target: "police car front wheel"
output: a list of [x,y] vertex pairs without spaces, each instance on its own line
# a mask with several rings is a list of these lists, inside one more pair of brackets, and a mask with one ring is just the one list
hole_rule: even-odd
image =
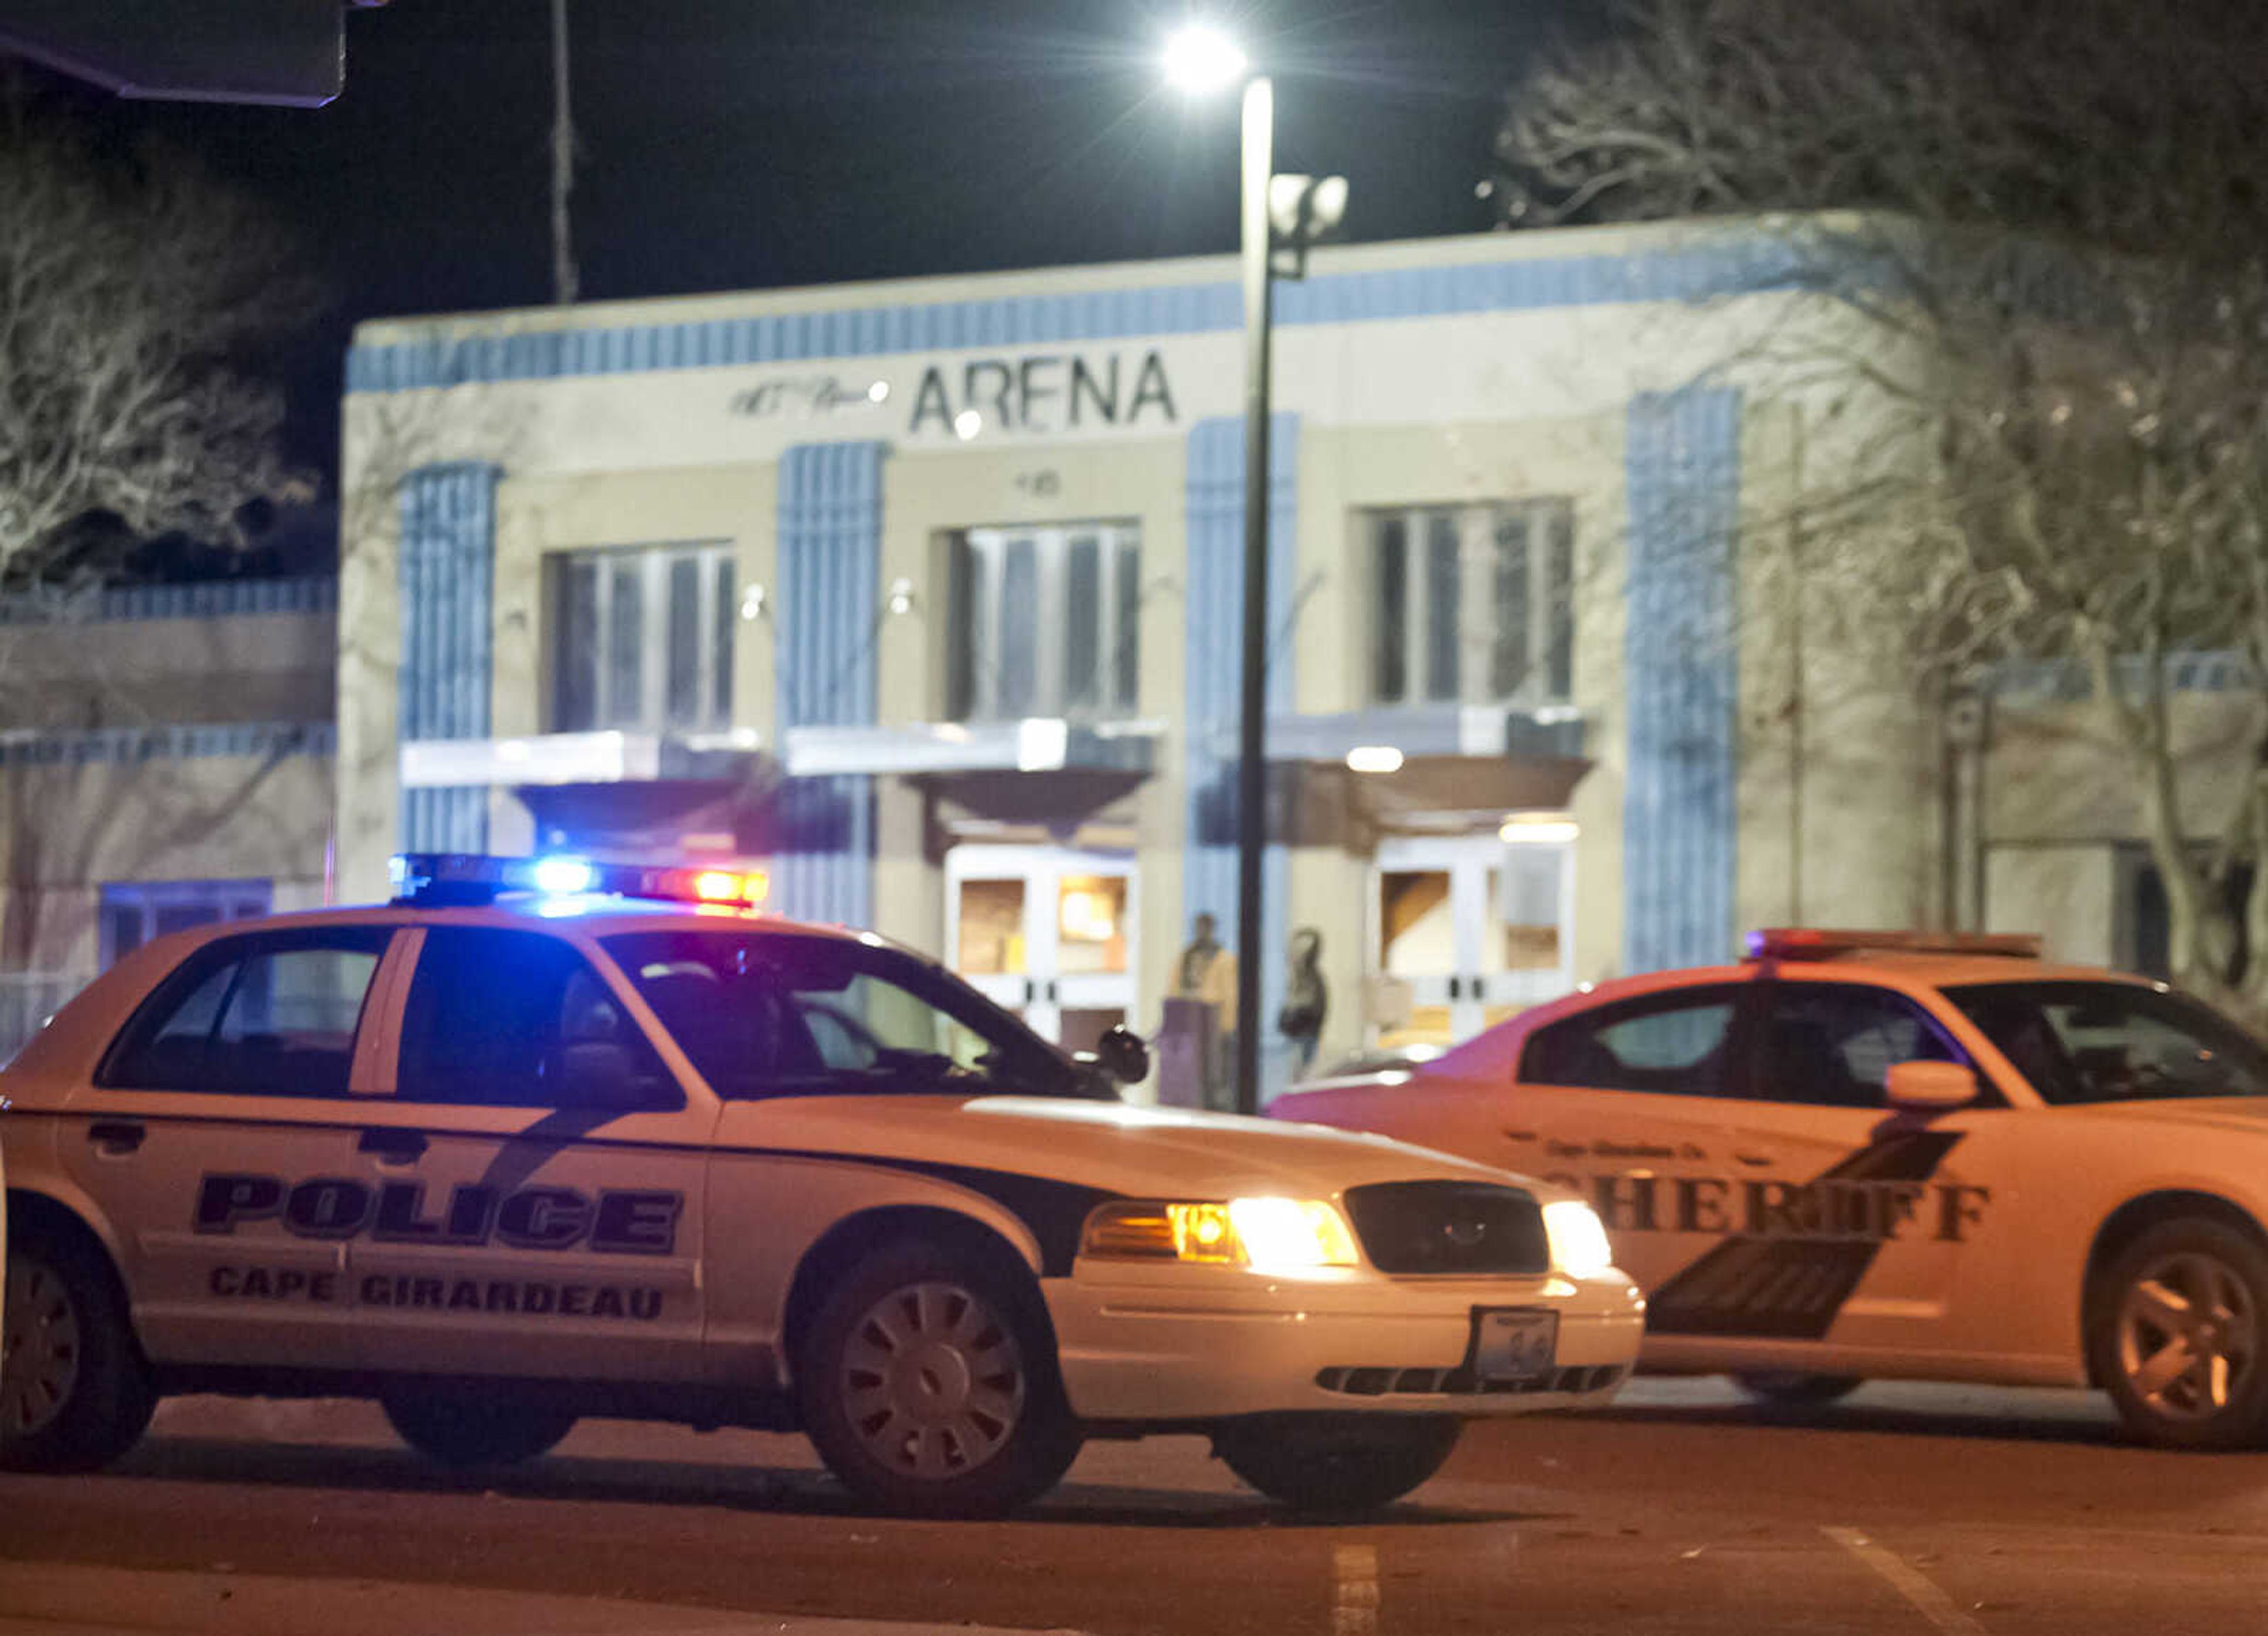
[[71,1236],[11,1229],[6,1264],[4,1302],[0,1306],[0,1469],[47,1471],[85,1470],[101,1467],[127,1451],[144,1432],[155,1406],[154,1394],[114,1279],[98,1251]]
[[1213,1435],[1214,1452],[1246,1483],[1280,1504],[1300,1511],[1349,1514],[1373,1510],[1398,1500],[1432,1478],[1452,1453],[1462,1430],[1462,1421],[1440,1417],[1296,1415],[1257,1417],[1225,1426]]
[[1006,1252],[906,1241],[880,1248],[855,1264],[821,1303],[799,1349],[797,1376],[805,1429],[831,1471],[865,1502],[891,1511],[938,1515],[998,1514],[1035,1498],[1057,1483],[1078,1451],[1080,1437],[1064,1397],[1038,1290]]
[[2224,1450],[2257,1447],[2268,1431],[2268,1250],[2256,1238],[2220,1220],[2199,1217],[2165,1221],[2143,1232],[2104,1267],[2091,1293],[2088,1344],[2092,1367],[2131,1429],[2149,1441],[2174,1447]]
[[398,1434],[414,1448],[443,1464],[467,1467],[513,1464],[535,1458],[558,1444],[574,1426],[577,1417],[571,1412],[538,1406],[512,1404],[475,1396],[389,1392],[380,1399],[384,1411]]

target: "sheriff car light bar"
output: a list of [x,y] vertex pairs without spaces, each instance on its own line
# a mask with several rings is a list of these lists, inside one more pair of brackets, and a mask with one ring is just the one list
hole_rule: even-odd
[[1984,955],[2037,959],[2041,953],[2041,937],[2028,933],[1963,933],[1779,927],[1754,930],[1746,934],[1746,951],[1749,960],[1822,960],[1854,953],[1916,953]]
[[763,872],[709,866],[644,866],[597,862],[561,855],[508,858],[473,854],[410,853],[394,857],[389,868],[397,901],[421,905],[486,903],[506,893],[532,893],[549,896],[602,895],[738,907],[759,906],[768,895],[769,880]]

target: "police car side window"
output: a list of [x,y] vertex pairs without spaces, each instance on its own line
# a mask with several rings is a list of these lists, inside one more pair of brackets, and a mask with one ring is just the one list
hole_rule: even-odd
[[1900,1061],[1961,1061],[1960,1052],[1915,1005],[1892,991],[1854,984],[1778,981],[1769,984],[1751,1094],[1756,1100],[1816,1106],[1882,1109],[1889,1068]]
[[705,931],[620,934],[605,939],[605,948],[708,1084],[727,1098],[902,1090],[985,1082],[1045,1094],[1061,1089],[1067,1065],[1048,1048],[946,975],[899,951],[841,940],[766,932]]
[[395,1099],[487,1106],[644,1109],[682,1106],[682,1096],[642,1036],[579,953],[557,937],[499,928],[429,926],[403,1013]]
[[1528,1083],[1661,1094],[1718,1096],[1728,1094],[1727,1077],[1742,989],[1738,984],[1683,991],[1628,1002],[1568,1018],[1539,1030],[1523,1050],[1519,1078]]
[[379,928],[350,930],[223,940],[195,953],[136,1012],[98,1073],[98,1083],[111,1087],[243,1094],[345,1096],[363,1009],[388,934]]

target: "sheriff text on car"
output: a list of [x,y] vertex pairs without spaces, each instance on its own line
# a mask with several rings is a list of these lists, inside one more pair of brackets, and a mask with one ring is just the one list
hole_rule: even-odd
[[935,1513],[998,1510],[1042,1492],[1089,1437],[1199,1431],[1256,1488],[1298,1505],[1373,1506],[1425,1481],[1470,1419],[1605,1402],[1635,1360],[1644,1308],[1586,1203],[1492,1169],[1375,1139],[1123,1104],[1114,1080],[1142,1077],[1143,1047],[1121,1033],[1089,1061],[1065,1057],[935,964],[870,935],[801,926],[752,911],[761,881],[725,870],[637,870],[566,859],[405,859],[391,907],[308,914],[184,932],[134,953],[63,1010],[7,1071],[8,1347],[0,1371],[0,1463],[52,1468],[99,1464],[134,1442],[161,1392],[368,1394],[409,1441],[444,1459],[489,1463],[536,1455],[588,1413],[804,1430],[840,1479],[871,1503]]
[[1664,1369],[1734,1372],[1757,1394],[1787,1402],[1828,1400],[1871,1375],[2102,1388],[2136,1433],[2162,1443],[2216,1448],[2258,1445],[2268,1421],[2268,1050],[2229,1021],[2161,984],[2095,969],[2041,964],[2033,939],[1789,931],[1752,933],[1748,963],[1615,980],[1523,1014],[1429,1064],[1280,1098],[1279,1116],[1377,1131],[1544,1177],[1593,1201],[1649,1301],[1645,1364]]

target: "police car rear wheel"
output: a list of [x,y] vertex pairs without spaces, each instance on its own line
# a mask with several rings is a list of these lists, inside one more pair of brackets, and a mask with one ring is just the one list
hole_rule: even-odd
[[1027,1502],[1055,1485],[1077,1453],[1080,1437],[1064,1396],[1036,1287],[1000,1256],[909,1242],[880,1249],[856,1265],[821,1306],[801,1349],[797,1374],[806,1433],[837,1478],[869,1504],[893,1511],[929,1514],[993,1514]]
[[2218,1220],[2198,1218],[2166,1222],[2146,1231],[2104,1269],[2090,1302],[2090,1362],[2131,1430],[2150,1441],[2174,1447],[2226,1450],[2258,1446],[2268,1429],[2268,1250],[2250,1236]]
[[25,1233],[12,1235],[7,1257],[4,1308],[0,1315],[0,1469],[66,1472],[99,1468],[126,1452],[143,1435],[156,1401],[114,1284],[94,1251],[72,1241]]
[[1741,1390],[1759,1403],[1774,1408],[1792,1410],[1824,1406],[1845,1398],[1864,1383],[1860,1377],[1786,1371],[1753,1371],[1734,1374],[1733,1379]]
[[1226,1426],[1214,1433],[1214,1451],[1245,1483],[1282,1505],[1305,1512],[1354,1514],[1382,1507],[1415,1490],[1434,1475],[1454,1448],[1462,1430],[1462,1421],[1443,1417],[1265,1417]]
[[552,1448],[572,1430],[578,1417],[563,1411],[499,1403],[477,1397],[441,1395],[389,1394],[380,1400],[388,1420],[405,1442],[438,1463],[460,1467],[509,1465],[534,1459]]

